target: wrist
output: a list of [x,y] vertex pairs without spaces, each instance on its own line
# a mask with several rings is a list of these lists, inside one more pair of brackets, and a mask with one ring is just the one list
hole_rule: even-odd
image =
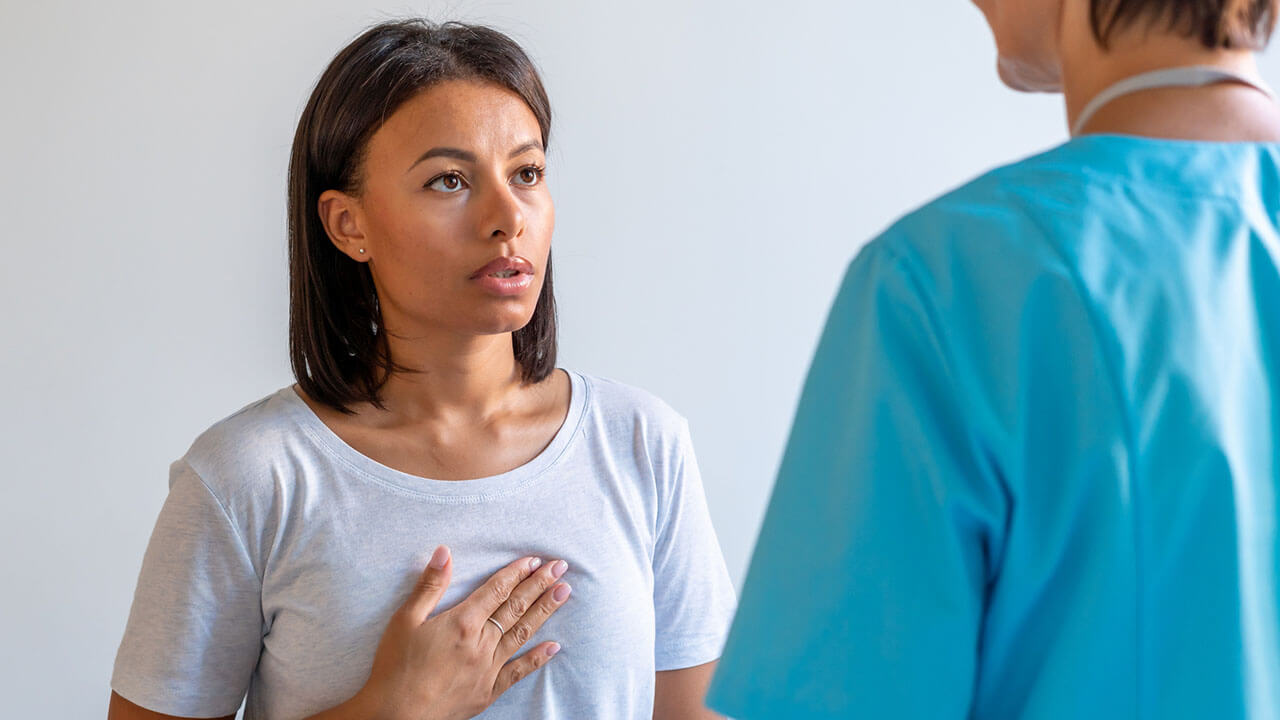
[[344,710],[348,711],[350,717],[365,720],[402,720],[398,712],[385,701],[385,695],[376,688],[366,685],[344,705]]

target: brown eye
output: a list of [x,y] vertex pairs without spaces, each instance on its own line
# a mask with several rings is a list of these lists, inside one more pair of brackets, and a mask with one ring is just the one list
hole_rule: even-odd
[[534,167],[527,167],[520,170],[517,175],[519,183],[525,185],[535,185],[541,178],[543,173],[541,169]]
[[454,173],[449,173],[444,175],[439,176],[428,183],[427,188],[442,192],[449,193],[456,192],[464,187],[463,182],[461,177]]

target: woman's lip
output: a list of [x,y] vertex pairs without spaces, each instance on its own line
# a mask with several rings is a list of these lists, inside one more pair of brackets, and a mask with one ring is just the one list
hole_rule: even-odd
[[513,279],[523,276],[531,276],[535,273],[532,264],[525,258],[517,256],[498,257],[476,271],[471,275],[470,279],[476,280],[502,272],[515,271],[517,275],[507,279]]
[[481,288],[490,293],[501,296],[516,296],[528,290],[533,283],[534,277],[531,273],[521,272],[509,277],[499,277],[492,274],[480,274],[472,278]]

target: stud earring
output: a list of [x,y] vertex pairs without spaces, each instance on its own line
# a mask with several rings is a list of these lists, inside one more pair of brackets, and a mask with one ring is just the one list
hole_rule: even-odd
[[360,254],[365,254],[365,252],[366,252],[364,248],[360,248],[359,251]]

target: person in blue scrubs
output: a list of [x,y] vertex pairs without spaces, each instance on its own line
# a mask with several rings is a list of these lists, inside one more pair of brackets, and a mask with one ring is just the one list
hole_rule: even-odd
[[982,0],[979,5],[995,32],[1003,80],[1018,90],[1063,91],[1074,138],[1060,147],[986,175],[903,218],[862,250],[847,271],[814,358],[727,645],[708,697],[709,707],[736,718],[1022,718],[1280,718],[1280,109],[1259,76],[1253,53],[1268,41],[1280,6],[1275,0]]

